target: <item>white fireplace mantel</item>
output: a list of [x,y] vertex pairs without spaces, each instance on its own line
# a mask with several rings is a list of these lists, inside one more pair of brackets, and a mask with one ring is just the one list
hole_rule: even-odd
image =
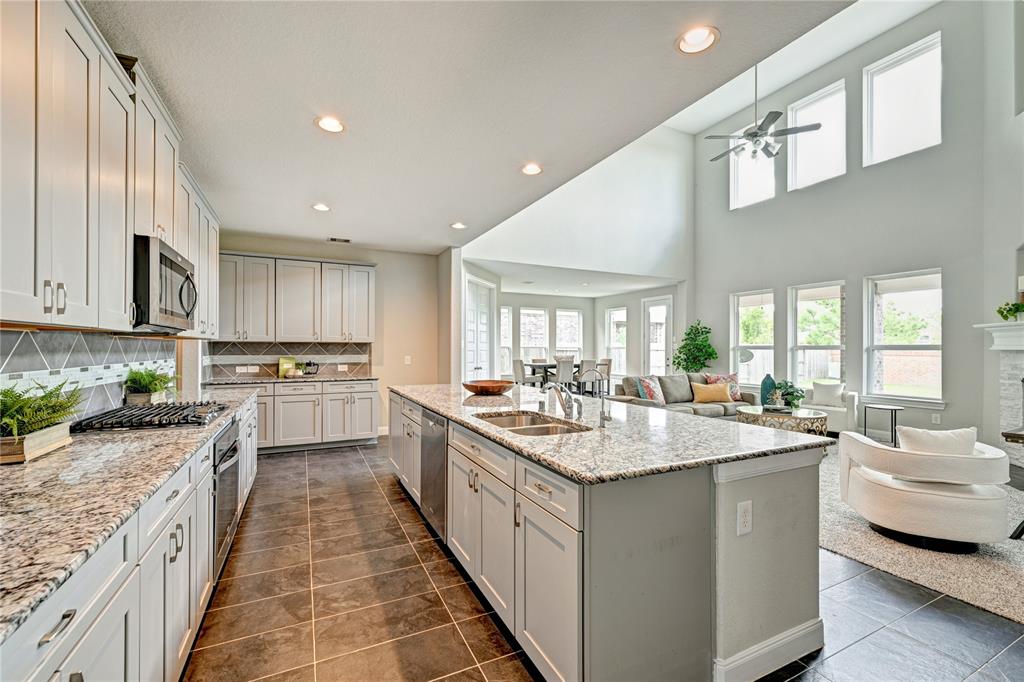
[[1014,321],[973,325],[975,328],[987,330],[993,337],[992,350],[1003,351],[1024,351],[1024,321]]

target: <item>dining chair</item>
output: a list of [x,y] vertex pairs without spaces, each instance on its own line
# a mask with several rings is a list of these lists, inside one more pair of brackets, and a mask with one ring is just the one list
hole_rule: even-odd
[[542,382],[543,378],[538,375],[527,375],[525,371],[525,365],[522,359],[513,359],[513,370],[514,380],[517,384],[538,385]]
[[587,385],[592,385],[596,388],[600,382],[599,378],[592,370],[597,370],[597,364],[596,360],[591,360],[581,359],[579,369],[574,378],[579,385],[580,394],[586,390]]
[[603,374],[606,378],[605,380],[600,380],[603,385],[602,389],[606,395],[611,393],[611,370],[612,362],[611,358],[600,358],[597,363],[597,370]]
[[574,381],[574,364],[572,356],[559,358],[556,362],[555,377],[554,379],[555,383],[563,384],[571,388]]

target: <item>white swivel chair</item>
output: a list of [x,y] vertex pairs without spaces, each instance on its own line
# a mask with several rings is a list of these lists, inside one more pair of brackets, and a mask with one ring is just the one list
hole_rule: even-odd
[[543,377],[536,375],[526,375],[524,361],[521,359],[513,359],[513,373],[515,383],[519,384],[534,385],[538,386],[543,382]]
[[973,551],[976,543],[999,542],[1008,538],[1007,494],[998,484],[1009,481],[1009,466],[1006,452],[977,442],[971,455],[937,454],[904,450],[883,445],[855,432],[844,432],[839,435],[840,498],[881,532],[888,530],[918,538],[895,537],[922,547],[958,552]]

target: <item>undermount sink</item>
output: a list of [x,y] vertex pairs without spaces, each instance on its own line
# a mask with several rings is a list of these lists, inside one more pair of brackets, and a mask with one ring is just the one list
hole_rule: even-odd
[[515,414],[486,414],[476,415],[478,419],[507,430],[518,435],[537,436],[559,435],[587,431],[591,431],[590,427],[561,420],[539,412],[526,412]]

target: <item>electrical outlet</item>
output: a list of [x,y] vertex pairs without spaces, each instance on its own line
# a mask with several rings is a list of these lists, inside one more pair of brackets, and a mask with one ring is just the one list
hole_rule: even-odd
[[412,363],[412,356],[408,355],[404,356],[404,364],[407,365],[411,365]]
[[337,371],[343,372],[347,372],[348,368],[347,364],[338,364],[337,367]]
[[737,536],[748,534],[752,531],[752,500],[748,500],[737,503]]
[[248,372],[251,373],[258,373],[260,368],[256,365],[251,365],[249,366],[248,367]]
[[932,414],[931,416],[931,420],[932,424],[937,425],[941,424],[941,415],[939,414]]
[[235,366],[235,368],[236,374],[247,373],[247,370],[248,371],[246,366]]

